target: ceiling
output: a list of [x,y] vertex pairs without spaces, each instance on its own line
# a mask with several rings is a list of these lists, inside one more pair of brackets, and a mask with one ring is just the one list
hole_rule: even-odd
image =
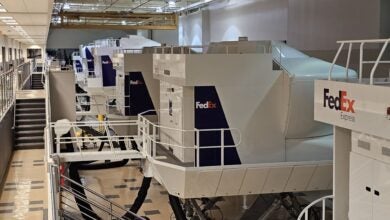
[[155,13],[168,12],[177,12],[198,4],[210,2],[210,0],[55,0],[55,9],[58,11],[67,11],[90,12],[102,12],[113,11],[141,13],[150,13],[157,12]]
[[0,29],[1,33],[11,38],[28,45],[39,45],[46,44],[46,42],[50,24],[52,10],[53,0],[0,0]]
[[177,17],[178,13],[201,7],[212,2],[214,0],[55,0],[53,9],[53,13],[51,23],[51,28],[66,28],[97,29],[137,29],[168,30],[177,29],[178,21]]

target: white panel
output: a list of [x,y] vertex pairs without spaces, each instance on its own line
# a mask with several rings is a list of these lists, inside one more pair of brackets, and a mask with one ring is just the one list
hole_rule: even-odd
[[222,171],[199,171],[197,177],[194,181],[197,184],[193,186],[193,190],[200,196],[197,197],[210,197],[210,195],[215,195],[219,182],[221,178]]
[[304,191],[306,188],[315,170],[316,166],[301,166],[297,167],[294,167],[293,171],[289,179],[285,189],[284,191],[289,192],[300,191]]
[[294,167],[283,167],[279,168],[270,168],[268,176],[266,182],[262,191],[262,193],[274,193],[283,192],[293,168]]
[[[387,108],[390,107],[389,98],[386,94],[390,94],[390,87],[386,86],[372,86],[364,84],[350,83],[332,81],[318,80],[315,83],[315,120],[331,124],[352,130],[376,136],[387,139],[390,139],[390,120],[386,117],[387,113]],[[324,89],[329,89],[329,96],[337,96],[340,90],[347,92],[347,99],[351,100],[355,100],[354,105],[355,113],[348,113],[329,108],[323,106],[324,100]]]
[[373,146],[371,145],[371,141],[369,136],[368,135],[353,131],[351,134],[352,140],[351,138],[352,146],[352,151],[360,154],[372,157],[374,157],[374,155],[372,151]]
[[167,189],[169,193],[173,195],[180,196],[184,195],[185,178],[184,173],[182,170],[176,169],[166,166],[158,164],[154,164],[154,169],[157,171],[153,174],[160,176],[157,178],[162,180],[163,184]]
[[[373,220],[377,220],[388,219],[390,215],[390,165],[382,162],[374,161],[374,170],[373,174],[374,178],[373,193],[372,191],[373,199]],[[370,178],[371,174],[367,174],[366,178]]]
[[262,1],[254,0],[231,0],[227,2],[221,2],[220,4],[216,4],[210,7],[210,37],[212,42],[237,40],[239,36],[248,36],[251,40],[264,39],[287,40],[287,28],[288,6],[288,0],[260,0]]
[[333,135],[329,136],[303,139],[286,139],[286,161],[290,162],[305,161],[315,161],[328,160],[332,160],[333,154]]
[[257,194],[261,192],[263,188],[269,172],[269,168],[250,168],[246,171],[240,191],[240,195],[255,194]]
[[333,166],[331,165],[319,165],[316,169],[314,173],[306,190],[310,191],[319,190],[324,190],[328,189],[329,184],[332,180],[333,170]]
[[[368,158],[352,152],[350,159],[350,190],[349,192],[350,196],[349,203],[349,220],[367,220],[372,219],[372,204],[373,182],[373,160]],[[366,188],[367,187],[371,188],[371,192],[367,191]]]
[[229,170],[223,170],[220,182],[217,191],[217,195],[219,196],[238,195],[245,173],[245,169],[231,169]]

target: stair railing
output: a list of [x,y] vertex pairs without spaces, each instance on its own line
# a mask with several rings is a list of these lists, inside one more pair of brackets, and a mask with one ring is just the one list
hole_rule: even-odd
[[14,90],[15,90],[14,85],[14,74],[13,70],[10,70],[10,71],[3,73],[0,74],[0,121],[2,121],[2,120],[5,115],[13,105],[14,101],[14,95],[15,97]]
[[309,213],[310,209],[317,205],[321,203],[322,207],[322,213],[321,220],[326,220],[326,202],[332,200],[333,200],[333,195],[328,195],[314,201],[308,205],[308,206],[304,208],[298,217],[297,220],[309,220]]
[[[64,175],[60,175],[60,179],[65,180],[58,182],[59,186],[60,206],[61,212],[64,213],[70,212],[71,213],[77,212],[86,216],[93,218],[87,213],[79,211],[76,202],[73,201],[73,198],[77,198],[82,201],[87,203],[96,210],[103,213],[111,219],[120,219],[125,220],[130,218],[124,216],[125,214],[134,217],[131,219],[141,220],[145,220],[145,219],[115,203],[109,200],[102,195],[84,186]],[[95,199],[88,198],[84,195],[81,194],[81,193],[71,189],[70,184],[76,185],[93,196]],[[84,207],[90,211],[94,211]]]
[[[29,61],[22,64],[18,65],[15,69],[11,70],[13,75],[12,77],[15,82],[13,84],[13,103],[11,103],[16,105],[16,93],[20,90],[23,90],[26,84],[30,81],[31,75],[31,62]],[[13,110],[14,110],[14,116],[13,125],[13,129],[15,128],[16,124],[16,106],[15,106]]]

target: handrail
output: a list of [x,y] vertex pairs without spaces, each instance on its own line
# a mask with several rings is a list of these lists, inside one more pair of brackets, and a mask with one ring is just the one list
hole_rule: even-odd
[[114,215],[112,206],[113,207],[133,216],[140,220],[146,220],[133,212],[129,210],[127,210],[118,204],[106,198],[102,195],[98,193],[93,190],[86,187],[71,179],[64,175],[59,176],[72,184],[76,185],[86,191],[92,194],[110,205],[110,209],[107,208],[102,204],[96,201],[93,201],[84,197],[78,193],[68,189],[63,186],[59,186],[62,188],[61,189],[65,190],[71,194],[87,202],[110,215],[113,217],[120,219],[124,219],[120,216]]
[[[171,45],[173,46],[158,46],[152,47],[153,49],[153,53],[158,54],[197,54],[206,53],[210,47],[210,45],[191,45],[179,46],[175,46]],[[216,47],[223,48],[224,51],[225,52],[221,54],[235,54],[237,53],[232,53],[232,48],[236,49],[240,47],[237,45],[216,45]],[[260,48],[262,49],[261,53],[269,53],[270,49],[268,48],[267,50],[267,46],[263,45],[256,45],[256,49]],[[121,52],[126,53],[126,50],[137,50],[135,49],[125,49]],[[200,50],[202,52],[197,52],[196,50]],[[212,54],[216,54],[214,53],[209,53]]]
[[[77,93],[76,96],[76,101],[77,99],[76,106],[77,108],[78,106],[81,110],[76,110],[76,112],[81,113],[88,113],[92,111],[92,107],[90,110],[91,111],[83,111],[82,108],[82,106],[101,106],[105,107],[107,113],[108,112],[110,107],[125,108],[129,108],[130,106],[131,105],[119,104],[117,101],[116,104],[111,104],[108,102],[112,99],[116,99],[117,100],[123,98],[123,99],[130,98],[130,96],[128,95],[121,96],[111,95],[91,95],[87,93]],[[96,100],[95,96],[97,96],[104,97],[105,101],[105,103],[98,103]],[[90,101],[84,101],[80,99],[82,97],[90,97]],[[94,102],[91,101],[94,100]]]
[[15,89],[16,91],[15,84],[15,77],[14,70],[10,70],[8,71],[0,74],[0,122],[1,122],[3,118],[15,102]]
[[304,218],[304,220],[309,220],[309,212],[310,208],[311,208],[317,204],[321,202],[322,206],[322,216],[321,220],[326,220],[326,202],[327,200],[331,200],[333,199],[333,195],[328,195],[314,201],[304,208],[298,217],[297,220],[302,220],[303,216]]
[[31,62],[29,61],[27,62],[26,62],[17,66],[15,70],[18,79],[17,90],[23,90],[25,86],[30,79],[32,71],[31,70]]
[[[365,64],[374,64],[370,71],[369,77],[369,81],[370,85],[374,85],[374,76],[379,64],[390,64],[390,60],[382,60],[383,56],[385,52],[388,48],[390,42],[390,38],[388,39],[380,39],[360,40],[356,40],[336,41],[340,45],[331,65],[329,72],[328,80],[332,80],[332,75],[334,67],[345,45],[348,44],[348,52],[346,64],[346,76],[348,80],[348,72],[351,56],[351,52],[354,45],[357,44],[359,45],[359,83],[362,83],[363,77],[363,68]],[[369,61],[364,61],[364,47],[368,44],[383,44],[378,56],[375,60]]]
[[[134,135],[113,135],[109,132],[107,132],[108,128],[113,126],[118,127],[122,127],[139,126],[136,120],[132,121],[108,121],[84,122],[69,122],[69,126],[53,123],[50,124],[50,132],[53,133],[55,128],[60,128],[64,126],[71,129],[75,134],[77,128],[81,128],[86,127],[100,129],[107,134],[102,136],[98,135],[93,137],[93,139],[86,138],[83,136],[79,136],[63,137],[55,135],[56,154],[52,154],[55,155],[61,156],[60,148],[61,144],[75,143],[79,151],[74,153],[79,154],[82,158],[85,155],[83,154],[94,153],[90,151],[84,152],[82,146],[78,145],[84,143],[95,143],[97,139],[104,140],[108,141],[110,147],[110,151],[114,157],[123,153],[125,151],[116,151],[113,143],[121,139],[128,141],[130,147],[131,138],[135,140],[139,138]],[[142,156],[140,153],[129,148],[125,153],[138,153],[134,155],[137,157]],[[106,154],[108,151],[102,151],[98,153]]]
[[[156,124],[152,122],[149,122],[149,124],[158,128],[168,129],[170,130],[177,131],[188,132],[201,131],[199,132],[206,131],[214,131],[227,130],[231,130],[236,131],[239,133],[240,141],[239,143],[241,143],[241,133],[239,129],[235,128],[231,128],[213,129],[180,129],[164,126]],[[170,111],[167,109],[161,109],[159,110],[148,110],[139,114],[138,116],[143,118],[149,121],[146,117],[143,117],[147,114],[152,112],[165,111]]]
[[[138,115],[138,135],[142,141],[143,153],[152,158],[157,158],[157,144],[165,146],[168,146],[185,150],[191,149],[196,152],[196,157],[193,158],[196,159],[195,167],[200,167],[200,150],[205,149],[221,149],[221,155],[220,166],[225,166],[225,148],[233,148],[238,147],[241,143],[241,133],[239,129],[233,128],[206,129],[180,129],[159,125],[150,121],[150,120],[145,117],[146,114],[156,110],[149,110]],[[161,141],[161,137],[157,135],[162,133],[168,133],[168,131],[174,131],[184,134],[180,136],[184,137],[186,133],[190,132],[194,134],[195,142],[192,146],[185,146],[185,143],[168,143]],[[200,146],[200,142],[201,134],[207,132],[213,132],[211,133],[219,132],[220,136],[220,143],[215,145],[207,146]],[[230,131],[236,131],[238,135],[238,143],[231,145],[225,145],[225,134]]]

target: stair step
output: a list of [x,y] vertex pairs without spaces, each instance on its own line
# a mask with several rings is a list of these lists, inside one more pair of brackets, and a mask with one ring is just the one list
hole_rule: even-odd
[[25,106],[33,106],[40,107],[44,106],[43,107],[45,106],[45,102],[39,103],[41,102],[34,103],[30,103],[24,102],[26,103],[16,103],[16,106],[22,106],[20,107]]
[[29,124],[31,125],[17,125],[16,128],[17,131],[35,130],[42,130],[43,132],[43,128],[44,129],[46,125],[44,124],[31,124],[33,125]]
[[45,124],[46,122],[46,120],[44,119],[18,119],[20,120],[16,120],[16,125],[20,125],[33,124]]
[[39,111],[38,113],[42,112],[43,113],[45,112],[45,108],[17,108],[16,111],[19,112],[28,112],[32,113],[33,112]]
[[20,114],[22,115],[18,114],[20,115],[16,115],[16,120],[23,119],[45,119],[45,115],[43,114]]
[[15,127],[18,128],[31,128],[40,127],[44,127],[47,125],[43,124],[36,124],[34,125],[19,125]]
[[37,122],[41,122],[45,123],[47,121],[44,119],[22,119],[15,121],[18,123],[22,123]]
[[22,137],[18,137],[15,139],[16,143],[16,144],[25,143],[42,143],[40,142],[44,141],[44,137],[42,136],[24,136]]
[[24,136],[22,137],[30,136],[28,137],[35,136],[43,136],[44,132],[43,130],[28,130],[26,131],[17,131],[15,132],[17,137],[21,137]]
[[17,104],[22,103],[45,103],[45,99],[18,99],[16,100]]
[[45,116],[45,113],[17,113],[16,115],[17,117],[20,116]]
[[24,143],[16,144],[15,147],[17,150],[30,149],[43,149],[44,147],[44,142],[38,142],[36,143]]

